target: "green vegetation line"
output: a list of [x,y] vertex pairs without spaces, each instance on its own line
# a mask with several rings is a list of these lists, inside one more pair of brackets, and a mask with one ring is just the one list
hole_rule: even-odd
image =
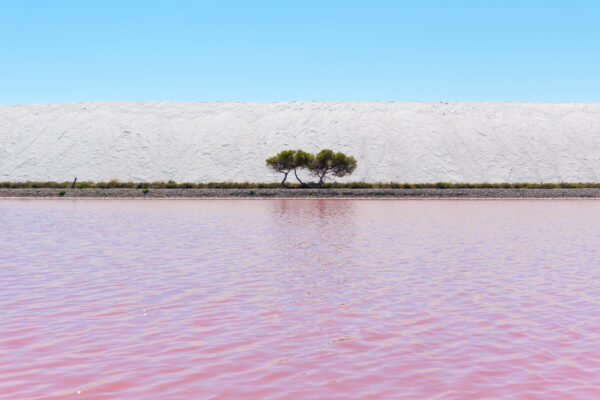
[[[385,183],[351,182],[324,182],[321,187],[327,189],[485,189],[489,188],[506,189],[563,189],[600,188],[600,183],[449,183],[445,182],[431,183],[399,183],[395,182]],[[114,179],[107,182],[93,182],[83,181],[76,184],[75,189],[91,188],[96,189],[219,189],[272,189],[281,188],[281,183],[223,182],[199,183],[178,183],[173,181],[139,182],[124,182]],[[39,189],[46,188],[67,189],[72,187],[73,181],[61,182],[48,181],[44,182],[31,181],[23,182],[0,182],[0,189]],[[288,183],[285,188],[292,189],[300,189],[308,186],[294,183]]]

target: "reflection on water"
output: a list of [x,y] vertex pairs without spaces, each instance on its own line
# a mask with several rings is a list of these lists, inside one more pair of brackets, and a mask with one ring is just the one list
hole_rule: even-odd
[[330,200],[188,201],[1,200],[0,211],[0,397],[24,399],[100,398],[239,399],[243,398],[438,399],[524,398],[555,399],[600,399],[600,201],[388,201]]

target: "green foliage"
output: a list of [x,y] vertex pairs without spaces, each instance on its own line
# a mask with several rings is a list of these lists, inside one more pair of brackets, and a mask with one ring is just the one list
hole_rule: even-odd
[[271,169],[276,172],[283,173],[284,177],[281,183],[282,186],[285,187],[285,182],[290,171],[294,169],[294,157],[296,152],[293,150],[285,150],[274,156],[266,159],[266,165]]
[[[449,183],[445,182],[431,183],[402,183],[394,182],[384,183],[380,182],[376,183],[355,181],[357,182],[323,182],[323,188],[332,189],[415,189],[423,188],[472,189],[500,188],[509,189],[576,189],[591,188],[600,189],[600,182],[533,183]],[[88,188],[103,189],[111,187],[139,189],[163,189],[167,188],[190,189],[271,189],[280,187],[280,183],[274,182],[261,183],[247,182],[230,182],[186,183],[164,182],[160,181],[152,182],[121,182],[115,183],[83,181],[76,184],[76,188]],[[0,182],[0,189],[69,189],[73,182],[48,182],[27,181],[25,182]],[[299,188],[303,186],[293,183],[288,183],[288,188]]]
[[80,183],[76,184],[76,188],[81,189],[90,188],[94,187],[94,183],[92,182],[82,181],[84,182],[78,182]]
[[294,168],[309,168],[312,164],[314,162],[315,156],[311,154],[300,149],[295,151],[294,158]]
[[299,178],[297,171],[299,169],[309,169],[313,164],[315,159],[314,155],[311,154],[300,149],[297,149],[294,155],[294,174],[296,178],[302,187],[308,186]]
[[345,155],[344,153],[339,152],[335,153],[331,150],[327,149],[323,149],[315,156],[313,161],[308,168],[312,175],[316,176],[319,180],[318,185],[322,187],[325,177],[330,173],[337,177],[342,177],[350,174],[357,168],[357,163],[354,157]]
[[145,194],[147,194],[149,191],[149,189],[147,188],[145,188],[141,191]]
[[297,173],[297,169],[309,169],[314,161],[314,156],[311,154],[300,149],[297,150],[285,150],[274,156],[267,159],[266,163],[269,168],[276,172],[283,173],[284,177],[281,183],[282,187],[287,187],[285,183],[288,175],[293,170],[294,174],[301,186],[306,186],[299,177]]
[[268,158],[266,161],[267,166],[273,169],[274,171],[279,172],[290,171],[294,166],[294,160],[295,150],[284,150],[279,153],[275,156]]
[[297,150],[286,150],[281,152],[277,155],[269,158],[266,161],[267,166],[273,170],[284,174],[284,178],[281,183],[284,188],[288,173],[293,170],[295,176],[302,187],[308,186],[300,178],[296,172],[300,169],[305,169],[309,170],[311,174],[319,179],[318,186],[322,187],[327,174],[338,177],[342,177],[352,173],[356,169],[357,163],[355,159],[340,152],[336,153],[328,149],[321,150],[317,156],[299,149]]
[[66,192],[65,190],[61,190],[58,194],[62,197],[63,196],[67,193]]
[[120,188],[122,187],[121,184],[117,178],[113,178],[109,180],[109,181],[106,185],[107,188]]

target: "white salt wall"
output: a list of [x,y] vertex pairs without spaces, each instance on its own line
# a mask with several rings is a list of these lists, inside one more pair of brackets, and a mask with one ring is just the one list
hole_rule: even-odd
[[179,182],[240,181],[278,181],[281,177],[266,170],[264,160],[282,149],[299,148],[314,152],[324,147],[355,155],[359,166],[350,179],[377,182],[580,182],[600,182],[600,103],[567,103],[563,104],[496,102],[485,103],[467,102],[432,103],[394,102],[296,102],[274,103],[203,102],[86,102],[13,106],[0,106],[0,181],[47,180],[60,181],[72,179],[102,181],[114,178],[137,181],[174,180]]

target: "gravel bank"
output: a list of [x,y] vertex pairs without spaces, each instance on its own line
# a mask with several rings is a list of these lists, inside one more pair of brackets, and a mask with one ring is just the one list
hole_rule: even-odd
[[47,198],[144,198],[148,199],[157,198],[600,198],[600,189],[594,188],[572,189],[430,189],[151,189],[146,193],[139,189],[0,189],[0,197]]

